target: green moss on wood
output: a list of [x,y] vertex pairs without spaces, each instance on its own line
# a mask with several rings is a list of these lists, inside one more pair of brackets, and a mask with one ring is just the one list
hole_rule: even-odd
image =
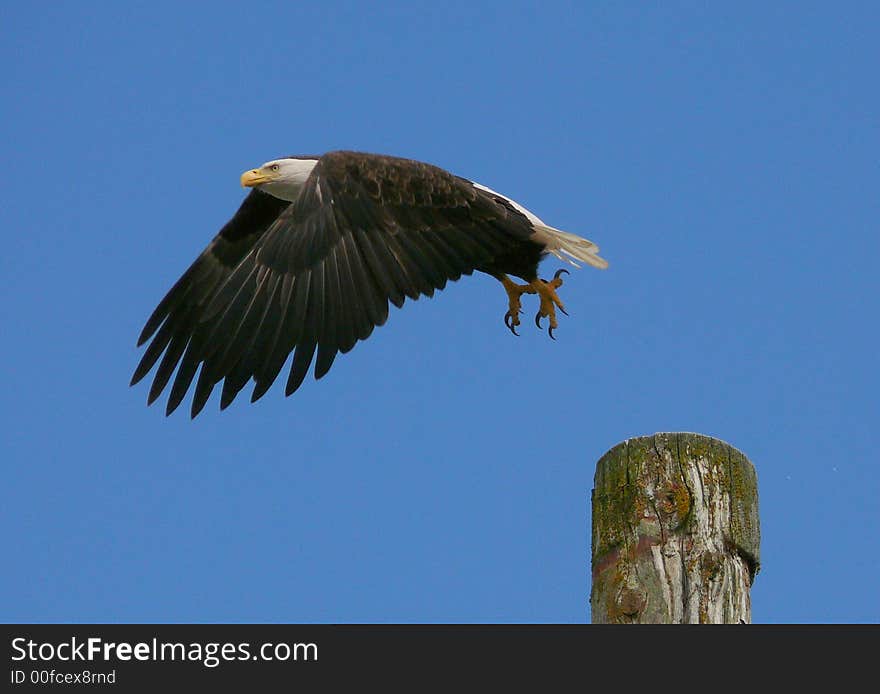
[[[594,481],[592,529],[592,566],[611,550],[637,543],[640,528],[646,532],[643,521],[647,510],[650,517],[655,511],[664,532],[668,532],[687,525],[691,508],[691,493],[680,468],[690,459],[705,459],[709,464],[700,479],[707,490],[720,484],[727,491],[732,501],[728,542],[746,557],[754,576],[759,566],[760,535],[758,513],[757,479],[754,467],[742,453],[725,442],[695,433],[663,433],[629,439],[610,449],[598,462]],[[646,488],[654,489],[654,498],[649,500],[644,492]]]

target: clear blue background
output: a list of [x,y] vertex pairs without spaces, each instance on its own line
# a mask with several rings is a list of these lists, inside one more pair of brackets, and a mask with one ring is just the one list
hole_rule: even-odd
[[[763,567],[752,593],[755,622],[880,622],[878,594],[878,252],[880,161],[880,12],[876,3],[755,2],[423,3],[17,3],[0,10],[2,107],[2,450],[0,616],[5,621],[178,622],[588,622],[590,497],[595,461],[620,440],[657,431],[697,431],[729,441],[750,456],[759,472]],[[286,400],[280,383],[255,406],[244,396],[220,414],[217,393],[197,421],[144,406],[148,386],[128,387],[139,329],[159,299],[238,206],[240,171],[276,156],[343,148],[382,152],[427,160],[507,193],[554,225],[596,239],[611,268],[575,272],[562,288],[568,311],[553,343],[526,318],[518,340],[501,325],[506,298],[487,276],[465,278],[430,300],[409,303],[329,372]]]

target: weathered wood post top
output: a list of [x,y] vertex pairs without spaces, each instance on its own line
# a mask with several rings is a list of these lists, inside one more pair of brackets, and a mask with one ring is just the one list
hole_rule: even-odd
[[740,451],[717,439],[695,433],[660,433],[626,440],[608,451],[597,463],[592,496],[592,574],[591,607],[593,623],[749,623],[751,619],[750,587],[759,569],[760,536],[756,469]]

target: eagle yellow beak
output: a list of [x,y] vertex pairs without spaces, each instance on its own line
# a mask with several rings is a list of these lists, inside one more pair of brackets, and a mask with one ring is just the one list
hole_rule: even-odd
[[273,177],[260,169],[252,169],[244,172],[241,176],[241,183],[242,187],[253,187],[269,181],[273,180]]

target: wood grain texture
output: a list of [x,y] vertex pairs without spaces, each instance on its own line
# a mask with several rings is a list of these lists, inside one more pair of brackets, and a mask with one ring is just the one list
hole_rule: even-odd
[[593,623],[751,623],[750,587],[760,567],[757,476],[753,465],[740,451],[717,439],[693,433],[662,433],[625,440],[606,453],[597,464],[592,495],[592,581],[591,602]]

